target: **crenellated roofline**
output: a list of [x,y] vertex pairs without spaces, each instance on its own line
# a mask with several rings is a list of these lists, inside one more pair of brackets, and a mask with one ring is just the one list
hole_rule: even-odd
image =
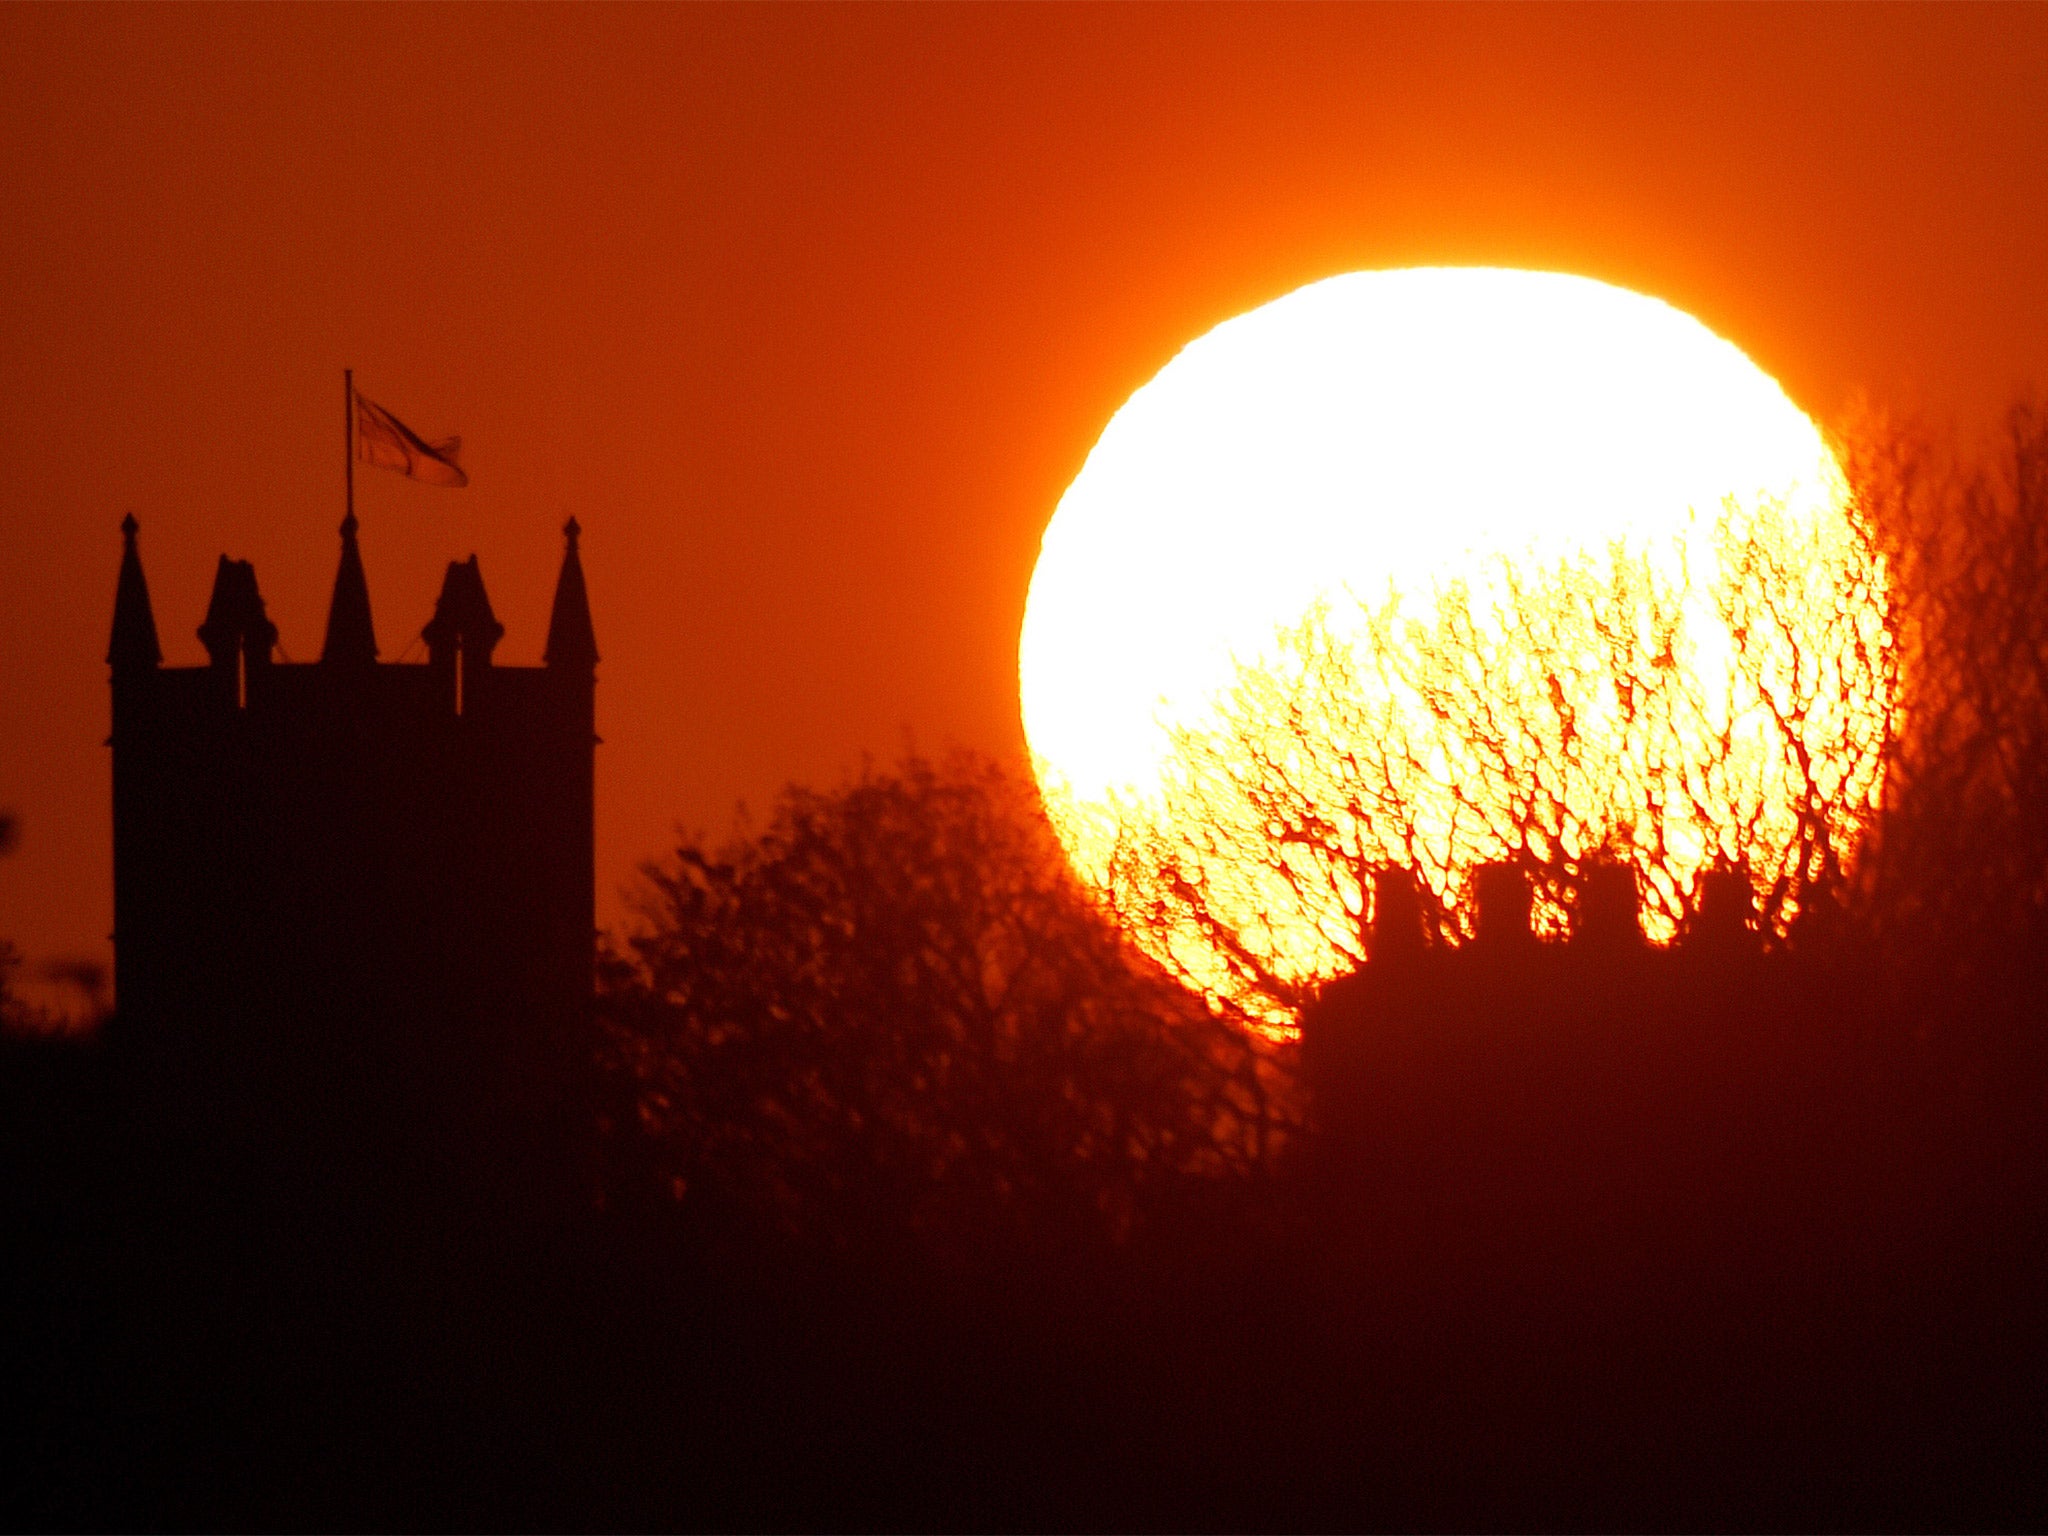
[[[272,665],[279,631],[267,615],[252,562],[219,557],[207,614],[197,633],[208,654],[207,668]],[[421,633],[430,651],[429,667],[460,649],[471,665],[488,666],[505,630],[493,613],[476,555],[449,564],[434,614]],[[406,663],[379,661],[367,581],[359,548],[357,521],[352,512],[340,526],[341,546],[320,664],[332,667],[395,667]],[[164,667],[150,596],[138,548],[138,522],[131,513],[122,521],[123,547],[107,661],[117,674],[193,669]],[[580,526],[572,517],[564,527],[565,549],[552,604],[543,661],[544,669],[575,671],[593,670],[599,658],[578,546]]]

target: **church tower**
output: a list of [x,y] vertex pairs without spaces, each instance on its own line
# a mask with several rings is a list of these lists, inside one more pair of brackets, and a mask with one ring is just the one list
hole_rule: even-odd
[[116,1032],[120,1046],[222,1111],[410,1145],[425,1131],[476,1147],[513,1134],[542,1143],[586,1118],[594,953],[594,695],[597,653],[575,522],[570,522],[541,666],[500,666],[493,655],[502,637],[476,557],[449,564],[418,664],[380,661],[354,516],[346,520],[320,660],[281,662],[252,565],[222,556],[200,636],[209,660],[196,668],[164,666],[132,516],[126,522],[109,652],[113,710]]

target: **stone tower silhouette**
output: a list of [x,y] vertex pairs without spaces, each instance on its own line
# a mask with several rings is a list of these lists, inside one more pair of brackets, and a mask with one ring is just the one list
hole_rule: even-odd
[[330,1129],[359,1144],[379,1129],[406,1143],[425,1126],[473,1143],[479,1130],[544,1133],[580,1122],[586,1104],[594,940],[593,780],[596,647],[574,520],[569,522],[542,666],[498,667],[492,657],[502,633],[474,557],[449,565],[418,664],[380,662],[354,516],[341,525],[341,552],[320,660],[281,662],[251,564],[222,557],[200,636],[210,660],[201,667],[164,667],[132,517],[126,519],[111,641],[117,1043],[181,1091],[271,1127]]

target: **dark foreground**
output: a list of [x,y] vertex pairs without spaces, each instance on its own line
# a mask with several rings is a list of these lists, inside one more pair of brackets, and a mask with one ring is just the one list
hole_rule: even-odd
[[313,1157],[137,1111],[141,1095],[88,1050],[15,1046],[7,1057],[6,1222],[9,1525],[58,1528],[1389,1528],[1498,1527],[2042,1528],[2048,1520],[2048,1176],[2044,1176],[2043,1074],[2025,1051],[1919,1045],[1877,1068],[1834,1060],[1767,1093],[1732,1091],[1711,1065],[1673,1074],[1596,1148],[1532,1121],[1467,1129],[1463,1153],[1414,1147],[1416,1200],[1303,1163],[1261,1187],[1196,1191],[1119,1248],[1051,1234],[930,1249],[889,1235],[809,1246],[761,1237],[737,1214],[658,1206],[564,1213],[507,1194],[454,1198],[405,1153]]

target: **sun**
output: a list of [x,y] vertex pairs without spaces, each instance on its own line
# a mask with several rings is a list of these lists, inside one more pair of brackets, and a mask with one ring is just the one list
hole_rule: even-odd
[[[1674,913],[1708,861],[1743,862],[1761,880],[1801,849],[1800,794],[1846,805],[1829,857],[1846,854],[1877,782],[1868,739],[1890,695],[1833,653],[1879,642],[1883,579],[1861,538],[1840,469],[1815,424],[1740,350],[1670,304],[1579,276],[1503,269],[1433,268],[1347,274],[1314,284],[1222,324],[1190,344],[1116,413],[1052,516],[1032,580],[1019,647],[1022,720],[1049,809],[1080,872],[1107,884],[1114,844],[1138,822],[1229,815],[1204,801],[1186,754],[1220,729],[1253,730],[1257,686],[1300,675],[1304,621],[1348,650],[1344,671],[1364,692],[1349,728],[1405,742],[1415,774],[1339,840],[1352,864],[1416,862],[1451,904],[1474,866],[1532,833],[1553,857],[1579,858],[1647,836],[1630,794],[1665,794],[1673,771],[1705,805],[1637,862]],[[1455,631],[1496,707],[1536,746],[1488,775],[1430,690]],[[1337,910],[1267,918],[1281,968],[1318,975],[1344,963],[1336,933],[1364,899],[1336,882]],[[1518,772],[1534,784],[1577,773],[1591,786],[1557,826],[1519,827]],[[1617,665],[1664,689],[1667,743],[1646,743],[1611,676]],[[1616,662],[1613,625],[1661,625],[1660,654]],[[1790,704],[1832,735],[1771,745],[1772,717]],[[1327,759],[1350,748],[1324,702],[1324,739],[1296,743],[1297,754]],[[1273,851],[1253,838],[1237,877],[1248,902]],[[1765,655],[1754,605],[1763,602],[1784,646]],[[1787,784],[1783,761],[1805,754],[1804,780]]]

